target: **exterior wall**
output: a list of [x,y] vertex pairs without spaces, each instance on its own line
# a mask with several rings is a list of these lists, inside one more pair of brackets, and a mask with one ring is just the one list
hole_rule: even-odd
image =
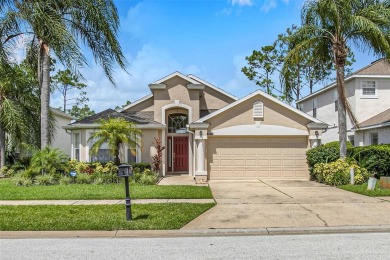
[[[356,106],[355,114],[358,120],[358,122],[362,122],[383,111],[390,108],[390,80],[383,79],[367,78],[359,78],[356,82],[356,90],[355,94]],[[377,83],[378,89],[377,87],[378,95],[376,98],[370,98],[362,97],[362,93],[361,82],[367,80],[375,80]]]
[[235,100],[213,89],[209,87],[205,86],[203,94],[201,98],[200,99],[200,109],[203,110],[210,110],[219,109],[235,101]]
[[154,109],[154,101],[153,96],[143,101],[138,104],[131,107],[126,110],[127,111],[153,111]]
[[160,137],[161,135],[161,131],[153,129],[149,130],[142,130],[142,141],[141,156],[140,160],[141,162],[145,162],[152,163],[151,152],[153,153],[154,142],[154,138],[156,137]]
[[289,127],[307,131],[308,130],[306,125],[311,122],[309,120],[283,107],[278,104],[263,97],[259,96],[254,96],[233,108],[207,120],[207,123],[210,123],[209,131],[215,130],[227,127],[239,125],[249,125],[255,123],[255,119],[253,116],[253,104],[255,101],[259,101],[263,102],[264,108],[264,117],[260,120],[262,124],[273,125],[277,125]]
[[52,141],[51,147],[60,149],[62,151],[67,155],[70,157],[71,155],[71,137],[70,133],[66,132],[67,131],[61,127],[65,126],[71,123],[71,119],[55,114],[54,115],[56,122],[55,129],[55,133],[54,137]]
[[378,133],[378,144],[390,144],[390,127],[385,127],[381,128],[356,131],[355,136],[355,146],[366,146],[371,145],[370,134],[373,133]]
[[192,121],[199,119],[199,90],[189,90],[186,85],[190,83],[182,78],[176,76],[164,82],[166,85],[166,89],[156,90],[153,91],[154,99],[154,120],[158,122],[162,122],[162,107],[169,104],[174,104],[175,100],[179,100],[179,103],[192,107]]

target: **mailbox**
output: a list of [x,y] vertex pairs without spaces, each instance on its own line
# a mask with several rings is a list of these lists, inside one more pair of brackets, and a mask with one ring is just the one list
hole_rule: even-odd
[[128,177],[133,175],[132,166],[130,165],[124,164],[122,164],[118,166],[118,177]]

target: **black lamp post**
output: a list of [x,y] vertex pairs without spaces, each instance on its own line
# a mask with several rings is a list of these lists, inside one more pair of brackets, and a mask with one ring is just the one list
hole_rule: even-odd
[[131,176],[133,175],[132,166],[130,165],[122,164],[118,166],[118,177],[123,177],[125,178],[125,182],[126,202],[126,219],[127,221],[131,221],[132,219],[131,206],[131,202],[129,188],[129,176]]

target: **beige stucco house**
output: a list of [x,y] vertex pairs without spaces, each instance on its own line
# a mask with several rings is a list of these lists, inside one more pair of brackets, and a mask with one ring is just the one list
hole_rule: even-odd
[[[390,127],[389,123],[390,95],[390,65],[385,60],[381,59],[351,74],[345,79],[347,99],[358,122],[360,127],[359,129],[353,127],[348,116],[347,120],[348,138],[356,146],[386,143],[390,143]],[[302,111],[311,115],[330,125],[322,135],[322,142],[325,143],[333,141],[338,141],[338,125],[337,96],[336,83],[333,83],[297,101],[297,103]]]
[[72,134],[71,158],[83,161],[110,160],[107,147],[103,147],[97,156],[91,156],[90,151],[91,143],[87,141],[91,135],[99,126],[96,121],[100,118],[121,117],[135,123],[142,131],[142,147],[125,147],[121,152],[122,161],[133,162],[150,162],[155,150],[153,142],[155,137],[161,137],[164,146],[162,174],[188,174],[199,179],[234,179],[279,178],[308,179],[309,175],[305,155],[306,150],[316,143],[328,125],[301,111],[290,106],[259,90],[239,99],[207,82],[193,75],[186,75],[176,72],[149,85],[151,93],[118,111],[110,109],[66,126]]

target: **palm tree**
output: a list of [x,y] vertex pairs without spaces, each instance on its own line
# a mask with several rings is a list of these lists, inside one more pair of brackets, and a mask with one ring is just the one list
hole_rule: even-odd
[[19,144],[23,142],[33,145],[37,145],[39,138],[39,89],[33,74],[25,62],[20,65],[0,63],[0,91],[0,155],[1,159],[0,163],[0,167],[3,167],[5,163],[6,143],[6,135],[9,142],[7,143]]
[[[347,112],[353,124],[357,127],[357,121],[352,111],[346,96],[344,75],[345,71],[345,65],[352,45],[362,51],[369,51],[380,57],[390,58],[390,1],[386,0],[382,1],[378,0],[309,0],[304,5],[302,12],[302,27],[295,33],[295,37],[302,37],[303,39],[289,54],[286,59],[292,63],[299,59],[299,53],[311,48],[313,49],[313,54],[319,59],[332,59],[336,71],[338,100],[338,115],[340,150],[340,157],[345,159],[347,138],[346,114]],[[304,37],[310,35],[310,37]]]
[[141,130],[136,128],[134,123],[129,122],[122,118],[108,118],[108,119],[100,121],[100,126],[99,131],[93,133],[89,140],[90,141],[95,141],[91,148],[91,154],[97,154],[100,147],[106,142],[110,151],[115,157],[115,164],[120,165],[119,150],[125,145],[132,147],[140,146],[140,140]]
[[0,0],[0,60],[9,60],[10,51],[22,35],[27,38],[37,47],[36,51],[38,55],[38,79],[41,91],[40,97],[41,101],[41,148],[45,147],[50,143],[49,130],[50,73],[51,58],[53,54],[66,68],[70,68],[78,75],[78,68],[87,64],[86,59],[81,50],[79,43],[81,43],[92,51],[95,61],[102,66],[110,81],[114,83],[112,72],[115,62],[124,70],[126,62],[117,38],[117,34],[119,26],[119,19],[116,7],[112,0],[24,0]]

